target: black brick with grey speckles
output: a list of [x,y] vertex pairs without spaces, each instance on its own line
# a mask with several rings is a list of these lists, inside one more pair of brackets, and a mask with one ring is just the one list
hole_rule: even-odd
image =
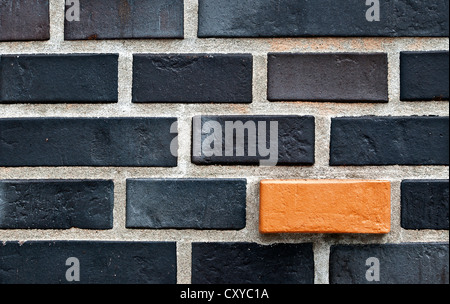
[[276,244],[268,246],[250,243],[193,243],[192,248],[192,284],[314,284],[314,257],[312,244],[307,243],[303,244]]
[[252,103],[252,97],[253,59],[251,54],[156,54],[152,55],[140,54],[134,55],[133,68],[133,102],[155,102],[205,103],[212,102],[223,103]]
[[132,179],[127,181],[127,228],[176,229],[207,229],[236,230],[245,228],[246,220],[246,179]]
[[112,181],[90,180],[0,180],[0,229],[67,229],[71,228],[92,229],[113,229],[114,190],[114,185]]
[[170,133],[172,125],[177,122],[177,118],[12,118],[10,119],[0,119],[0,167],[43,166],[92,166],[105,167],[109,166],[128,167],[146,167],[150,166],[165,167],[177,167],[177,157],[172,155],[171,144],[177,135]]
[[406,229],[422,229],[449,230],[449,180],[404,180],[401,185],[401,226]]
[[333,118],[331,129],[330,164],[334,166],[345,165],[353,165],[357,166],[368,165],[449,165],[449,117],[411,117],[351,117]]
[[366,5],[366,1],[356,0],[337,1],[333,0],[221,0],[199,0],[199,25],[198,36],[203,38],[208,37],[298,37],[321,36],[379,36],[395,37],[410,36],[429,36],[446,37],[449,33],[449,0],[398,0],[380,1],[380,20],[371,22],[366,19],[366,13],[372,5]]
[[[65,18],[65,40],[114,39],[133,39],[156,38],[183,38],[184,34],[184,4],[183,0],[137,0],[133,1],[113,0],[91,0],[87,1],[80,1],[80,16],[79,21],[69,21]],[[66,5],[66,11],[71,9],[72,5]]]
[[116,103],[118,99],[118,54],[90,54],[46,55],[4,55],[0,57],[0,103]]
[[[171,242],[164,243],[150,242],[103,242],[87,241],[83,242],[73,241],[35,241],[22,243],[14,242],[8,242],[2,243],[0,240],[0,284],[137,284],[176,284],[177,279],[176,244]],[[71,262],[66,266],[66,261],[72,257],[79,259],[80,281],[67,282],[66,273],[73,274],[70,268],[75,265]]]
[[[331,284],[449,284],[449,245],[437,243],[417,243],[415,244],[394,244],[360,245],[335,245],[331,246],[330,259],[329,279]],[[379,275],[380,281],[368,281],[365,274],[369,271],[373,274],[369,268],[375,264],[366,265],[366,261],[370,258],[378,258],[380,269]]]

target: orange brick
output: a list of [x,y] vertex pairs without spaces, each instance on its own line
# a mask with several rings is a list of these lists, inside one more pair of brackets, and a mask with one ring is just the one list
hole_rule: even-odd
[[262,180],[260,191],[260,233],[349,233],[382,234],[389,233],[391,217],[390,198],[390,182],[386,181],[354,180]]

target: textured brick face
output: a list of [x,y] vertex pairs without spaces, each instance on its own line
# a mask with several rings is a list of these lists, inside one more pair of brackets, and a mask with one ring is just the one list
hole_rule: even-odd
[[108,55],[78,54],[74,55],[3,55],[0,59],[0,103],[113,103],[118,101],[118,55],[112,54]]
[[353,117],[351,118],[332,118],[331,137],[330,165],[355,165],[359,166],[366,165],[449,165],[449,121],[448,117]]
[[390,183],[382,181],[320,180],[263,180],[260,186],[260,232],[265,233],[367,233],[384,234],[390,232]]
[[174,54],[172,55],[134,55],[133,70],[133,102],[174,102],[193,103],[197,102],[252,103],[252,66],[253,60],[251,55],[239,54],[228,55],[212,54],[190,54],[186,55]]
[[401,186],[401,197],[402,215],[401,226],[406,229],[422,229],[449,230],[449,180],[404,180]]
[[226,0],[199,0],[199,37],[298,37],[321,36],[387,36],[391,37],[406,36],[448,36],[449,32],[449,2],[445,0],[424,0],[420,1],[402,0],[380,1],[380,21],[369,22],[365,16],[371,6],[366,5],[366,1],[352,0],[341,1],[327,0],[317,0],[313,1],[303,0]]
[[312,248],[312,244],[278,244],[267,246],[245,243],[194,243],[192,249],[192,284],[312,284],[314,281],[314,260]]
[[386,54],[294,54],[278,53],[268,55],[268,99],[272,101],[332,101],[355,102],[388,102],[388,87],[387,80],[388,70]]
[[[176,284],[176,243],[126,242],[98,242],[90,241],[86,242],[60,241],[42,242],[26,242],[22,244],[15,242],[0,242],[0,283],[5,284],[65,284],[69,283],[94,284]],[[79,260],[80,281],[68,282],[66,276],[71,264],[66,265],[66,260],[73,257]]]
[[[314,165],[315,135],[315,124],[314,117],[308,116],[304,117],[298,116],[263,116],[256,115],[252,116],[198,116],[193,119],[193,143],[192,162],[199,165],[264,165],[266,161],[271,165]],[[214,152],[209,151],[210,147]]]
[[[80,14],[79,21],[73,21],[65,20],[65,40],[72,40],[103,39],[172,38],[183,38],[184,10],[183,0],[137,0],[133,1],[115,0],[80,0]],[[70,9],[73,6],[66,6],[66,11]]]
[[400,74],[401,80],[401,100],[408,101],[449,100],[449,52],[402,52],[400,57],[401,61],[401,70]]
[[94,229],[113,229],[114,188],[113,181],[101,181],[97,180],[85,181],[48,181],[44,180],[30,181],[0,181],[0,229],[67,229],[71,228]]
[[152,166],[171,167],[177,165],[177,158],[171,154],[171,144],[176,137],[170,133],[172,124],[177,120],[172,118],[119,118],[115,119],[101,118],[97,119],[93,118],[25,118],[21,119],[0,119],[0,166],[139,166]]
[[136,228],[167,229],[171,228],[182,229],[230,229],[237,230],[245,227],[246,215],[246,180],[240,179],[229,180],[221,179],[140,179],[140,180],[127,180],[127,228]]
[[48,40],[50,36],[49,0],[4,0],[0,2],[0,41],[18,41],[41,40]]
[[[371,245],[336,245],[331,247],[330,260],[330,284],[449,284],[449,245],[432,243],[428,244],[420,243],[415,244],[393,244]],[[379,262],[379,281],[372,281],[373,272],[370,268],[372,264],[366,265],[366,261],[371,258],[377,258]],[[371,280],[367,280],[367,275]]]

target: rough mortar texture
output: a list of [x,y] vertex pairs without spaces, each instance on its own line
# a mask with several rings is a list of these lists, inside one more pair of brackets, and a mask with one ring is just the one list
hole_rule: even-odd
[[[38,54],[111,53],[119,54],[119,91],[117,104],[89,104],[85,105],[67,104],[48,105],[32,104],[0,105],[0,118],[51,117],[179,117],[179,151],[178,166],[173,168],[91,167],[44,167],[0,168],[0,179],[100,179],[113,180],[115,184],[114,228],[106,231],[64,230],[0,230],[0,241],[61,240],[160,241],[177,242],[177,263],[178,283],[191,283],[191,255],[193,242],[255,242],[261,244],[286,243],[313,243],[315,270],[315,283],[328,284],[330,246],[336,244],[358,244],[424,242],[448,242],[449,231],[413,230],[401,229],[400,194],[401,181],[405,179],[448,179],[449,171],[448,166],[425,166],[329,167],[329,145],[331,118],[368,115],[387,116],[437,115],[448,116],[449,102],[406,103],[400,101],[400,51],[440,51],[449,49],[449,38],[273,38],[251,39],[197,39],[197,22],[198,0],[184,0],[185,27],[184,40],[112,40],[90,41],[64,41],[64,1],[50,0],[50,40],[38,42],[14,42],[0,43],[0,54]],[[258,232],[259,202],[259,182],[263,179],[375,179],[392,181],[392,231],[386,235],[357,235],[285,234],[263,235]],[[314,115],[316,120],[315,165],[302,167],[195,166],[191,161],[191,118],[197,115]],[[247,178],[247,227],[238,231],[154,230],[126,229],[126,180],[139,178]],[[133,53],[244,53],[253,55],[253,102],[249,104],[132,104],[132,73]],[[307,53],[352,52],[388,53],[388,73],[389,103],[373,104],[353,104],[302,102],[268,102],[267,97],[267,56],[268,52],[302,52]]]

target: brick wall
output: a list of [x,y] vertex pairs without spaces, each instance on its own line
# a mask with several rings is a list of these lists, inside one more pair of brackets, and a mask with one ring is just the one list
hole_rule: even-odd
[[406,1],[375,1],[287,0],[95,0],[72,1],[52,0],[1,0],[0,5],[0,242],[0,283],[56,283],[77,282],[75,264],[81,265],[80,283],[319,283],[448,283],[449,166],[449,29],[448,0]]

